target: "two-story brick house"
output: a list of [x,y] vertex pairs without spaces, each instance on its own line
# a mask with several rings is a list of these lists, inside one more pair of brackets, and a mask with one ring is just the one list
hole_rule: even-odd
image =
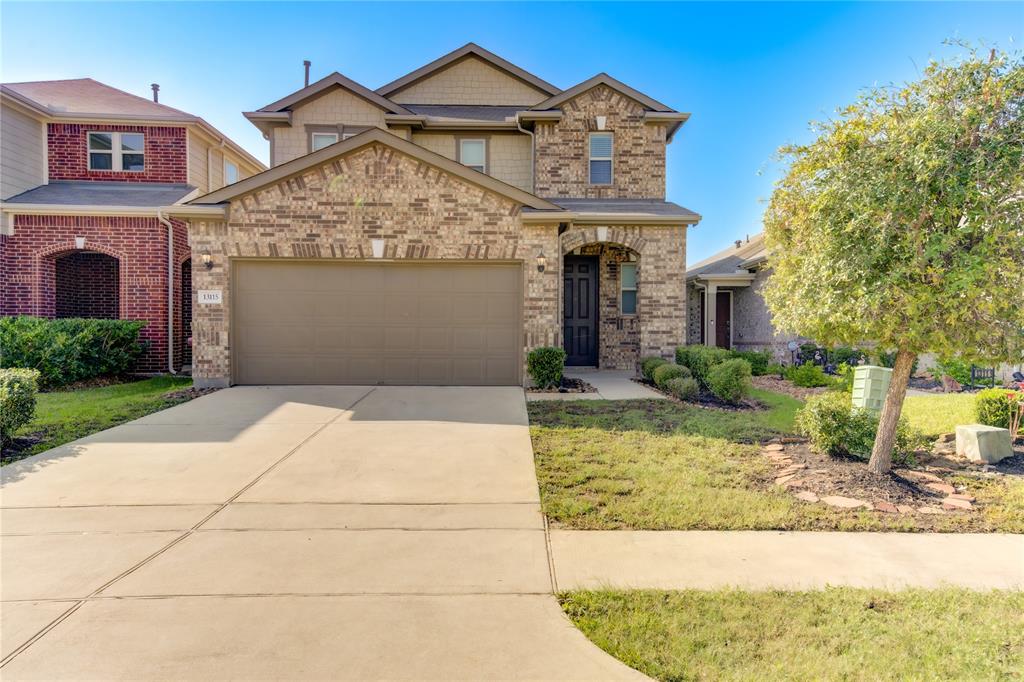
[[246,116],[263,132],[271,147],[272,169],[188,202],[196,287],[208,293],[194,309],[195,375],[199,384],[267,383],[520,384],[528,350],[541,345],[565,345],[570,365],[634,369],[641,354],[669,354],[685,337],[686,301],[684,287],[686,231],[700,216],[665,199],[665,147],[689,117],[602,73],[564,91],[471,43],[374,91],[336,72]]
[[90,79],[2,84],[0,88],[0,219],[0,315],[145,319],[142,335],[149,345],[137,368],[144,373],[176,370],[190,362],[191,258],[184,221],[161,214],[161,208],[219,188],[265,170],[265,166],[202,119],[154,101],[135,96]]

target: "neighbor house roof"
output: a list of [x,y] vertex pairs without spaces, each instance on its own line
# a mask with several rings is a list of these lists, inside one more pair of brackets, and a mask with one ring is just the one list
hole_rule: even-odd
[[187,184],[109,182],[81,181],[54,181],[49,184],[40,186],[6,199],[4,204],[31,205],[37,204],[58,205],[134,206],[145,207],[159,207],[173,204],[197,189]]
[[690,266],[687,270],[687,280],[710,275],[730,275],[747,270],[766,260],[767,256],[764,244],[763,234],[758,234],[743,241],[739,241],[717,253]]
[[377,93],[386,97],[445,68],[454,63],[470,56],[475,56],[520,80],[549,95],[554,95],[562,91],[560,89],[491,52],[471,42],[377,89]]
[[121,90],[89,78],[0,84],[0,93],[42,115],[55,118],[131,120],[196,124],[208,134],[223,141],[236,153],[257,169],[265,169],[265,165],[202,118],[175,108]]
[[256,175],[192,200],[188,204],[195,205],[219,204],[304,172],[334,159],[375,143],[382,144],[404,154],[418,159],[483,188],[509,198],[525,206],[543,210],[557,211],[559,207],[530,193],[486,175],[379,128],[374,127],[345,140],[297,158]]

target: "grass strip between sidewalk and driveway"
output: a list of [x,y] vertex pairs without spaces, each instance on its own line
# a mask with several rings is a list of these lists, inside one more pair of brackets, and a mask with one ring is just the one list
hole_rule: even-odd
[[850,588],[831,588],[821,591],[793,592],[771,591],[581,591],[560,594],[560,602],[568,617],[600,648],[636,669],[658,680],[840,680],[954,679],[963,680],[1017,679],[1024,667],[1024,593],[1005,591],[978,592],[960,589],[888,591]]
[[15,434],[15,447],[5,450],[2,456],[2,464],[10,463],[83,437],[189,400],[189,395],[172,395],[193,385],[190,377],[162,376],[134,382],[67,391],[55,391],[38,394],[35,418]]
[[803,502],[773,483],[774,467],[761,453],[758,443],[791,430],[796,401],[788,396],[759,397],[769,409],[734,411],[703,408],[667,400],[529,402],[528,409],[543,511],[555,527],[576,529],[711,530],[823,530],[856,531],[1024,532],[1024,481],[1014,479],[977,481],[970,484],[981,508],[975,513],[934,516],[923,519],[911,514],[888,514],[862,509],[842,509]]

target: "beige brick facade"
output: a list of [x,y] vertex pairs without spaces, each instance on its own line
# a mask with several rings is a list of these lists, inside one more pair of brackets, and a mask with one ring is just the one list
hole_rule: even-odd
[[[645,123],[645,110],[639,103],[604,85],[599,85],[564,103],[561,121],[537,124],[535,131],[536,145],[536,195],[547,197],[601,198],[636,198],[663,199],[665,195],[665,164],[666,126]],[[606,118],[605,130],[613,132],[613,181],[611,185],[591,185],[589,179],[589,132],[597,132],[596,119],[599,115]]]
[[546,99],[549,95],[477,58],[472,56],[456,62],[448,67],[402,89],[389,96],[392,101],[402,104],[471,104],[494,105],[533,105]]

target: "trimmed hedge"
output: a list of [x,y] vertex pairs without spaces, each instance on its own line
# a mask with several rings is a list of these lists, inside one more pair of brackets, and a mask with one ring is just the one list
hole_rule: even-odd
[[38,387],[39,371],[32,369],[10,368],[0,370],[0,443],[8,443],[17,430],[32,420],[35,410]]
[[990,388],[979,391],[975,399],[975,414],[979,423],[1000,428],[1009,428],[1011,414],[1018,409],[1018,392],[1013,390],[1000,388]]
[[655,384],[660,388],[664,389],[669,380],[677,378],[685,378],[690,376],[688,368],[673,364],[667,363],[657,367],[653,373],[653,379]]
[[665,388],[670,394],[679,399],[685,401],[695,401],[699,394],[699,385],[697,381],[691,377],[677,377],[667,381]]
[[810,388],[828,386],[834,383],[825,373],[821,367],[810,362],[806,362],[801,365],[787,367],[784,371],[785,378],[791,381],[797,386]]
[[529,352],[527,360],[527,369],[535,384],[540,388],[548,388],[561,386],[565,361],[567,356],[565,350],[559,347],[539,347]]
[[653,374],[656,368],[669,362],[660,356],[649,356],[642,359],[641,364],[641,373],[646,380],[654,382]]
[[711,367],[708,374],[708,389],[719,399],[729,403],[737,403],[750,393],[752,387],[751,382],[751,366],[745,359],[735,358],[720,363]]
[[70,318],[53,320],[27,316],[0,318],[0,368],[31,368],[40,371],[39,383],[41,387],[50,388],[95,377],[121,375],[130,371],[147,345],[139,340],[139,331],[147,324],[143,321]]
[[733,357],[745,360],[750,364],[752,376],[762,376],[768,374],[768,368],[773,359],[772,354],[766,350],[760,351],[733,351]]
[[732,357],[732,352],[727,349],[700,345],[689,345],[676,347],[676,360],[677,364],[684,366],[691,370],[693,376],[704,386],[708,386],[708,373],[712,367],[725,361]]

